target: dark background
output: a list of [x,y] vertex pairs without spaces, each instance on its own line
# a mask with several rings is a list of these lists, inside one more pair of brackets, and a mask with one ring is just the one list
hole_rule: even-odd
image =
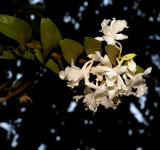
[[[139,99],[132,96],[122,98],[122,102],[116,110],[110,109],[107,110],[100,106],[95,114],[89,111],[85,111],[82,101],[78,102],[75,108],[72,112],[67,111],[72,101],[73,91],[66,86],[66,82],[60,80],[58,76],[53,73],[49,70],[42,68],[42,74],[34,86],[34,93],[32,97],[33,104],[28,103],[20,104],[15,100],[11,99],[6,103],[0,104],[0,123],[6,123],[10,125],[12,130],[6,130],[0,126],[0,149],[5,150],[15,149],[16,150],[59,150],[63,149],[74,150],[115,150],[119,149],[128,150],[142,150],[151,149],[156,150],[160,149],[160,145],[157,141],[160,137],[160,109],[159,105],[160,87],[159,83],[160,55],[160,9],[157,0],[148,1],[142,0],[110,0],[106,1],[96,0],[80,1],[71,0],[61,1],[45,0],[43,5],[45,6],[44,16],[51,19],[58,27],[63,37],[72,39],[82,43],[85,36],[95,37],[103,35],[99,33],[103,19],[110,19],[114,17],[117,19],[123,19],[127,20],[129,28],[124,30],[123,33],[129,36],[128,40],[121,41],[123,48],[123,54],[134,52],[138,55],[135,59],[136,63],[144,68],[153,67],[152,73],[146,77],[146,81],[149,88],[145,96]],[[25,0],[20,0],[15,4],[15,0],[6,0],[0,3],[0,13],[12,15],[16,8],[26,2]],[[23,62],[20,71],[26,72],[29,77],[35,71],[37,66],[33,64]],[[1,79],[5,76],[4,72],[5,68],[9,69],[14,68],[17,62],[13,62],[1,60],[0,65],[2,70],[0,73]],[[64,18],[68,13],[73,20],[65,24]],[[13,146],[15,135],[19,135],[16,146]],[[80,25],[78,29],[74,27],[77,22]],[[80,12],[80,6],[83,6],[84,11]],[[78,17],[78,13],[82,13],[82,17]]]

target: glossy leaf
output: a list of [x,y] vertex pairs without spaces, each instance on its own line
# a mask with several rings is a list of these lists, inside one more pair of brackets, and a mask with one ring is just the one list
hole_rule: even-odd
[[42,52],[40,50],[34,49],[35,54],[38,60],[43,64],[44,62],[44,58]]
[[19,42],[19,44],[23,47],[25,46],[25,42],[29,40],[32,36],[32,30],[28,23],[24,22],[26,21],[21,20],[21,19],[6,15],[2,14],[0,14],[0,32],[13,39]]
[[46,62],[45,66],[55,73],[58,74],[60,71],[58,64],[52,59],[51,58]]
[[119,51],[120,53],[119,49],[118,49],[113,45],[108,45],[104,47],[106,48],[105,49],[108,56],[113,66],[116,66],[116,59],[119,55]]
[[71,59],[73,59],[75,63],[77,59],[84,51],[84,50],[83,46],[79,43],[73,40],[69,39],[63,39],[65,40],[61,40],[60,43],[62,51],[63,56],[66,61],[70,64],[71,64]]
[[100,51],[100,53],[102,49],[101,48],[101,42],[93,38],[89,37],[85,37],[84,40],[84,45],[85,51],[87,55],[92,54],[96,53],[94,52],[96,51]]
[[50,52],[54,49],[58,49],[56,48],[60,47],[60,41],[62,38],[61,34],[57,27],[50,19],[46,18],[47,19],[43,18],[42,17],[40,30],[41,32],[41,43],[42,41],[43,50],[44,58],[46,58]]

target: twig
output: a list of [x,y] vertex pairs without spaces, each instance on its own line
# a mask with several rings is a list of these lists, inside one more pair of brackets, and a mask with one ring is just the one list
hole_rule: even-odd
[[0,103],[1,103],[8,100],[9,99],[15,96],[21,92],[28,86],[33,82],[31,80],[27,82],[23,85],[19,87],[21,88],[19,88],[15,91],[13,91],[13,92],[8,94],[8,95],[5,96],[0,98]]

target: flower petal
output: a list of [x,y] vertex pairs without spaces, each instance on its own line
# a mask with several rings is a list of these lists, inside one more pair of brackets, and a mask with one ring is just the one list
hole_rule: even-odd
[[106,55],[105,55],[101,62],[103,64],[107,65],[107,67],[112,68],[112,65],[108,56]]
[[119,74],[121,74],[125,72],[127,68],[127,66],[124,66],[120,67],[114,67],[113,70]]
[[101,24],[102,29],[104,29],[107,25],[108,27],[108,25],[111,20],[109,18],[108,20],[104,19]]
[[112,25],[112,33],[115,34],[122,31],[124,28],[128,28],[126,20],[119,20],[115,21]]
[[119,40],[129,39],[128,38],[128,36],[123,34],[116,34],[116,38],[114,39]]
[[109,36],[103,36],[104,40],[108,43],[107,44],[115,45],[116,43],[115,39],[115,35],[111,35]]
[[59,72],[59,76],[63,81],[66,77],[66,75],[64,71],[63,70]]
[[151,73],[152,69],[152,67],[148,67],[150,68],[146,69],[144,73],[142,74],[143,76],[148,74]]
[[130,71],[135,73],[136,71],[136,64],[133,60],[132,58],[129,62],[128,60],[128,68]]
[[137,87],[136,96],[139,97],[140,97],[145,94],[145,93],[148,88],[146,85],[147,84],[141,84],[141,85]]
[[104,38],[102,37],[96,37],[95,39],[99,41],[104,41]]

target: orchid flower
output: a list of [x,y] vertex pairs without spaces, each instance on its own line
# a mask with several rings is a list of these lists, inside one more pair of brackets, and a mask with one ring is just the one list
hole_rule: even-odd
[[[128,28],[126,20],[116,20],[114,17],[112,21],[110,20],[106,20],[105,18],[101,24],[102,29],[99,31],[101,32],[105,35],[101,37],[98,37],[94,38],[100,41],[105,41],[108,43],[106,44],[116,45],[116,40],[123,40],[128,38],[128,36],[121,34],[117,34],[117,33],[122,31],[124,28]],[[110,26],[109,24],[110,22]]]
[[116,109],[117,105],[118,104],[113,104],[115,103],[111,100],[107,98],[108,93],[105,85],[102,85],[98,87],[99,88],[94,91],[96,92],[94,92],[88,87],[86,87],[85,93],[87,94],[84,97],[83,103],[85,103],[86,109],[87,110],[89,109],[90,110],[94,112],[94,114],[97,110],[97,107],[100,105],[102,105],[107,109],[111,107],[111,108]]
[[[148,88],[146,85],[145,80],[143,77],[144,76],[150,73],[151,73],[152,68],[150,67],[143,72],[145,73],[142,73],[134,74],[128,71],[127,70],[126,74],[123,74],[123,79],[124,79],[127,86],[126,96],[130,95],[131,94],[136,95],[134,96],[140,97],[145,94],[145,93]],[[132,88],[136,89],[136,92],[132,92]],[[127,76],[130,78],[129,80],[127,77]]]
[[69,86],[67,87],[75,88],[73,87],[78,86],[80,81],[85,78],[86,82],[89,78],[89,75],[90,69],[92,66],[94,60],[93,59],[85,63],[83,67],[82,68],[81,70],[80,68],[75,66],[72,59],[71,63],[71,67],[65,67],[67,68],[63,71],[64,70],[60,71],[59,76],[62,80],[68,80],[67,85]]

